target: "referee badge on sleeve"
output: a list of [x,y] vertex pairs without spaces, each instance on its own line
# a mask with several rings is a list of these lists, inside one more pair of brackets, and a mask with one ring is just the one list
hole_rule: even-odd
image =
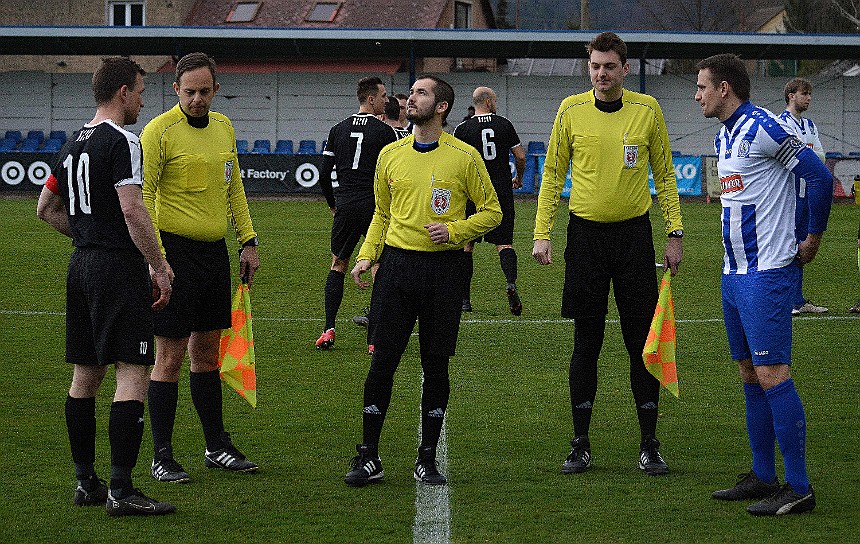
[[431,203],[431,209],[438,215],[442,215],[449,211],[451,203],[451,189],[432,188]]
[[629,168],[633,168],[636,166],[638,159],[639,145],[624,145],[624,161],[625,167]]
[[225,161],[224,176],[225,174],[225,183],[230,183],[232,176],[234,165],[234,160]]

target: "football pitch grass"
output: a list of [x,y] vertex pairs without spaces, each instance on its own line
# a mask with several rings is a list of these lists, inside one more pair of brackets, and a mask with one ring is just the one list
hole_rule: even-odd
[[[534,200],[518,200],[515,245],[519,255],[519,289],[525,307],[521,318],[509,314],[496,252],[489,244],[477,245],[472,299],[476,311],[463,316],[457,354],[451,361],[452,393],[446,420],[448,503],[437,519],[416,514],[416,484],[412,476],[419,420],[420,370],[414,337],[395,377],[394,394],[380,445],[386,475],[383,483],[359,489],[347,488],[342,480],[361,434],[362,389],[368,367],[364,331],[349,321],[369,303],[369,293],[347,283],[333,350],[321,353],[312,347],[323,326],[323,287],[329,264],[330,215],[323,201],[251,201],[251,212],[261,240],[261,266],[252,289],[259,401],[255,410],[225,386],[225,422],[237,446],[262,467],[256,475],[237,475],[206,469],[203,462],[204,441],[189,395],[187,363],[182,373],[174,450],[193,480],[184,486],[157,482],[148,475],[152,451],[148,418],[135,480],[144,493],[177,505],[177,513],[166,517],[109,519],[103,509],[72,506],[74,479],[62,409],[73,369],[63,362],[65,272],[71,248],[69,241],[35,218],[35,198],[0,199],[2,266],[0,413],[2,532],[7,542],[239,542],[406,543],[441,534],[456,543],[642,542],[856,542],[860,531],[860,403],[857,392],[860,375],[860,319],[846,311],[860,296],[856,257],[857,206],[835,205],[820,254],[805,272],[806,296],[832,310],[827,315],[794,319],[793,373],[808,417],[808,469],[819,503],[813,513],[774,519],[752,518],[743,504],[712,501],[711,491],[729,486],[751,466],[737,368],[729,359],[718,294],[721,260],[718,203],[682,202],[685,227],[684,260],[673,285],[678,323],[679,400],[662,391],[658,435],[671,473],[649,478],[637,469],[639,435],[628,379],[628,364],[613,302],[599,364],[599,386],[591,432],[593,470],[564,477],[559,468],[568,452],[571,427],[567,377],[574,325],[559,317],[566,219],[563,212],[553,236],[555,264],[540,268],[531,257]],[[107,415],[114,384],[110,371],[98,399],[98,472],[108,477]],[[662,220],[657,209],[651,211],[658,255],[663,250]]]

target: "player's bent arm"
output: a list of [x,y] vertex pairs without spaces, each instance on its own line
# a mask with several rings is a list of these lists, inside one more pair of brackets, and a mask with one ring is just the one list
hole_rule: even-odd
[[124,217],[132,240],[153,270],[157,272],[169,266],[161,251],[156,239],[151,219],[142,199],[140,185],[125,185],[116,188]]
[[516,177],[512,187],[515,189],[520,189],[523,185],[523,179],[526,163],[526,158],[525,151],[521,144],[512,148],[511,151],[514,155],[515,163]]
[[804,148],[797,154],[798,164],[791,170],[795,175],[804,179],[807,185],[807,201],[809,209],[809,220],[808,233],[822,233],[826,230],[832,201],[832,187],[833,179],[831,173],[824,164],[810,148]]
[[37,206],[37,216],[65,236],[72,237],[66,209],[61,195],[53,192],[46,186],[44,186],[40,195]]
[[328,205],[331,210],[334,210],[336,206],[332,183],[331,176],[335,163],[335,156],[329,152],[323,154],[323,159],[320,171],[319,180],[320,187]]

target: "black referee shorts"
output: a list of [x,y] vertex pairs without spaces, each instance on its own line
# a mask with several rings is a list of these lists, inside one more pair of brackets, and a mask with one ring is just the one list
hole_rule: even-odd
[[194,331],[209,331],[231,327],[231,285],[229,256],[224,238],[214,242],[201,242],[161,230],[160,234],[167,260],[175,274],[171,298],[167,306],[154,314],[155,335],[173,338],[186,338]]
[[399,358],[405,350],[417,319],[419,325],[419,340],[421,355],[452,356],[455,351],[461,315],[464,253],[460,250],[429,252],[412,251],[386,246],[383,251],[373,287],[370,320],[374,325],[374,352],[380,356]]
[[375,203],[373,199],[362,202],[354,203],[342,207],[338,207],[334,216],[331,234],[331,253],[342,260],[349,260],[361,237],[365,236],[372,220],[375,209]]
[[658,291],[651,223],[647,214],[636,218],[614,223],[602,223],[586,220],[571,214],[568,226],[568,240],[564,255],[566,264],[564,288],[562,300],[562,316],[568,318],[601,317],[607,315],[610,281],[621,319],[629,316],[652,317],[658,298]]
[[71,256],[67,276],[66,305],[66,359],[69,363],[102,366],[118,362],[148,365],[154,364],[153,319],[151,285],[146,261],[136,249],[114,249],[87,247],[75,249]]

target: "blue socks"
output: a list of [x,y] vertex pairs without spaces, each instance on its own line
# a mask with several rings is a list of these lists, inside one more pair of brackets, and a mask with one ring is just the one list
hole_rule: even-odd
[[775,443],[776,439],[773,422],[772,410],[765,392],[759,384],[753,384],[743,383],[746,403],[746,423],[752,452],[753,470],[757,478],[763,482],[772,483],[776,479],[775,464]]
[[806,420],[803,406],[792,379],[788,379],[765,392],[773,414],[773,426],[783,458],[785,467],[785,479],[796,493],[805,494],[809,489],[805,458]]

